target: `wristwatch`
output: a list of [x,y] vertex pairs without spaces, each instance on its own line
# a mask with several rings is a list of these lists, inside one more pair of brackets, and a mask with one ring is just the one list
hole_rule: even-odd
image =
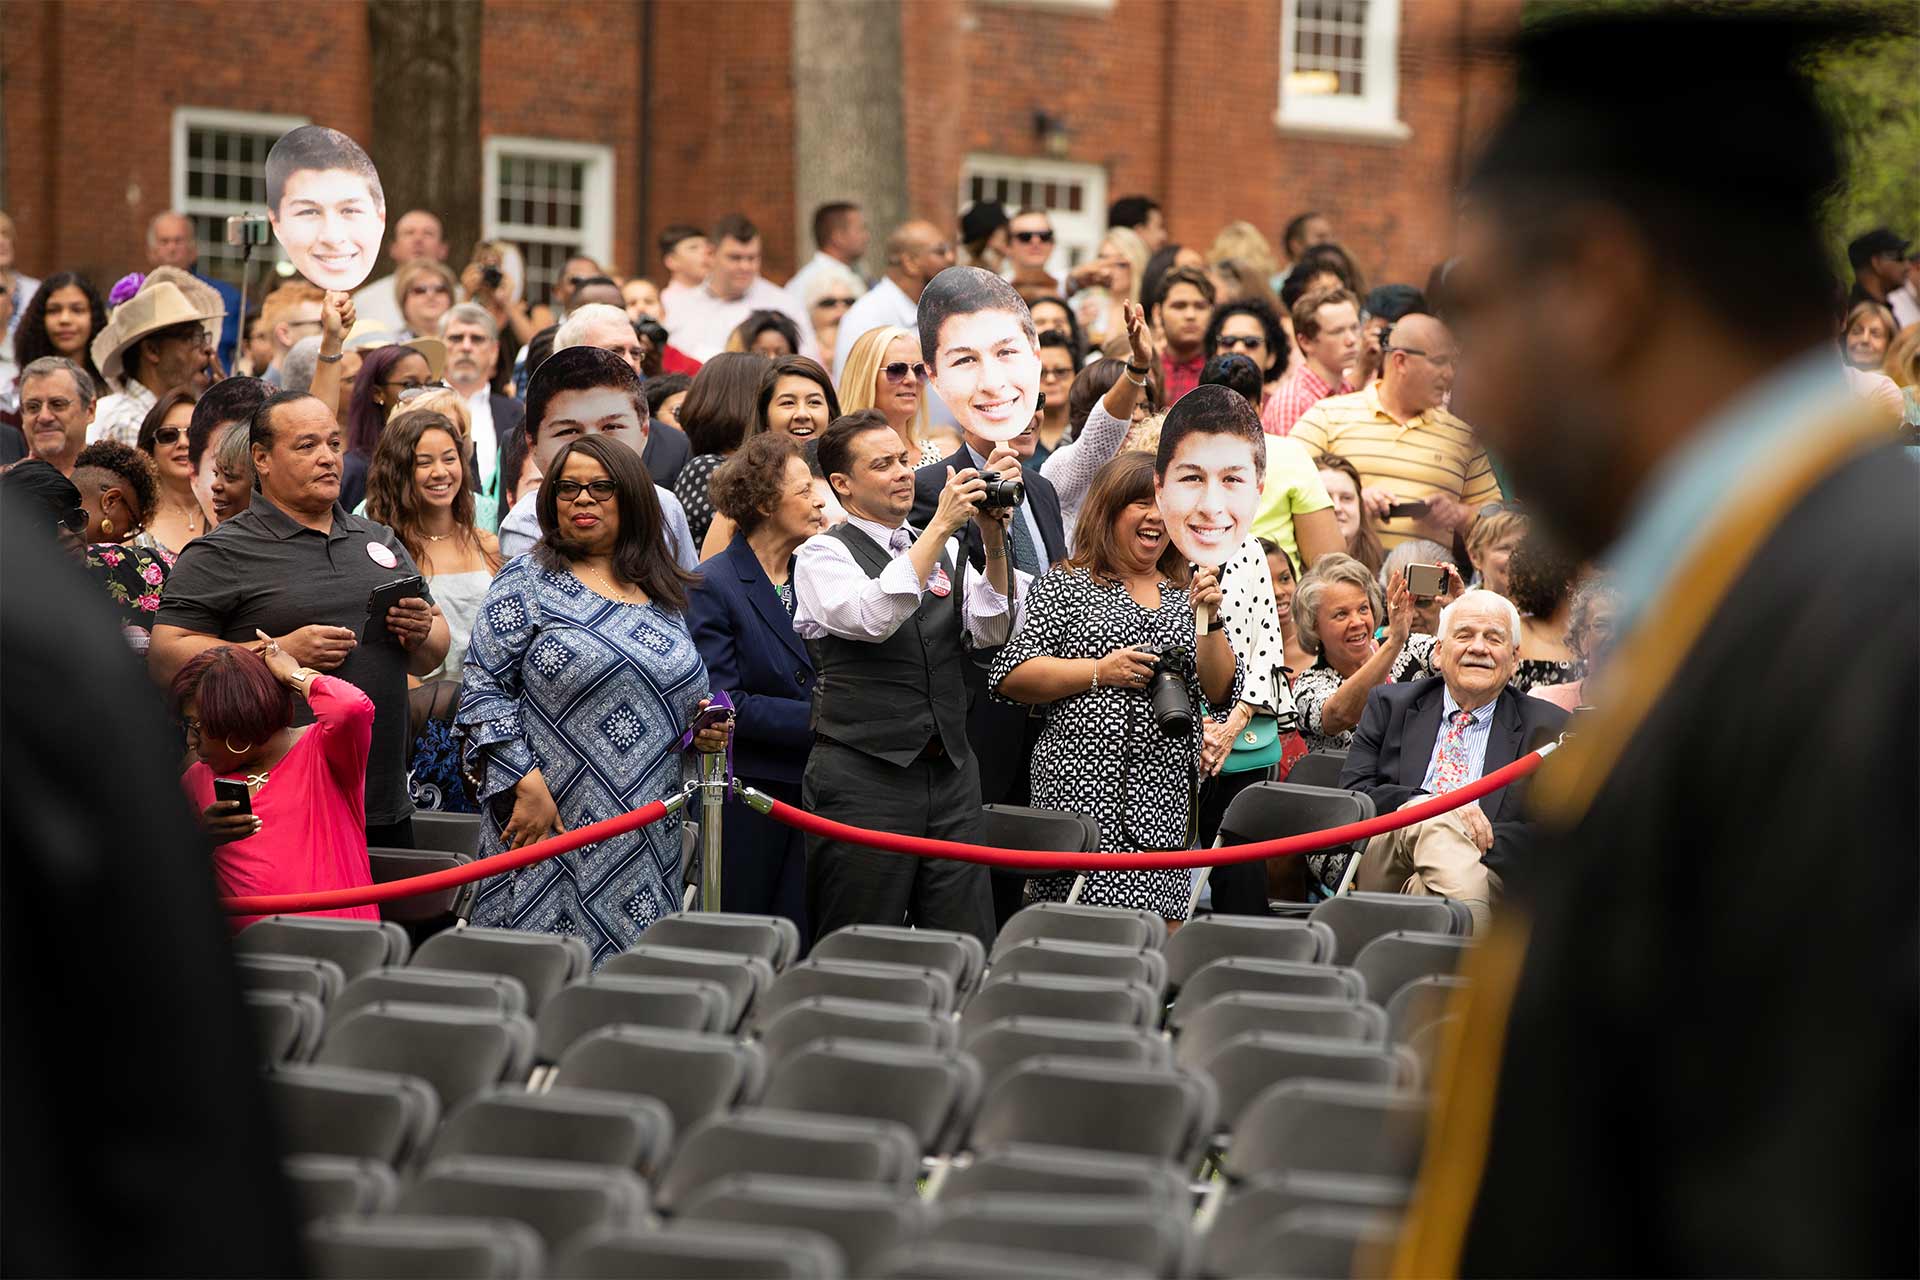
[[289,678],[305,692],[310,681],[320,673],[312,669],[304,667],[300,667],[289,673]]

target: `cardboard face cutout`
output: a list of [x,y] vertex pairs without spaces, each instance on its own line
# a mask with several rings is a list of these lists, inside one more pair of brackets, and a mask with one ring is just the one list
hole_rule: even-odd
[[347,292],[363,284],[377,262],[385,234],[386,210],[382,183],[367,153],[347,135],[321,126],[301,126],[281,137],[267,155],[265,172],[273,233],[301,276],[324,290]]
[[922,336],[937,329],[932,385],[962,430],[997,443],[1010,440],[1028,430],[1035,420],[1039,398],[1041,366],[1036,335],[1026,305],[1004,280],[978,268],[953,266],[938,274],[922,292],[919,315]]
[[1259,421],[1244,397],[1224,386],[1209,385],[1197,388],[1181,398],[1164,422],[1156,462],[1156,500],[1171,541],[1189,562],[1218,568],[1232,559],[1247,539],[1260,498],[1265,446]]

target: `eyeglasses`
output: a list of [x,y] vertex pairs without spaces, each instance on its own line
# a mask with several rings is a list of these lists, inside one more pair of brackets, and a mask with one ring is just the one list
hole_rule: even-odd
[[1383,345],[1382,349],[1383,355],[1395,352],[1421,357],[1427,360],[1438,368],[1447,369],[1454,367],[1458,358],[1457,353],[1443,353],[1436,355],[1423,350],[1396,346]]
[[1223,334],[1217,339],[1216,346],[1221,352],[1228,352],[1243,348],[1249,352],[1264,349],[1266,345],[1264,338],[1257,335],[1233,336]]
[[437,294],[451,296],[451,290],[442,282],[419,284],[409,286],[408,292],[409,296],[427,296]]
[[1063,368],[1049,368],[1043,365],[1040,376],[1042,381],[1071,379],[1074,375],[1074,371],[1071,367]]
[[1523,504],[1516,502],[1494,502],[1482,505],[1475,511],[1475,521],[1496,515],[1507,514],[1525,516],[1529,514]]
[[77,506],[68,510],[58,519],[56,527],[73,534],[83,533],[91,522],[91,517],[85,508]]
[[828,307],[838,309],[843,309],[851,306],[856,299],[849,297],[826,297],[820,299],[815,303],[815,307]]
[[565,282],[571,287],[578,288],[594,277],[583,275],[569,275],[565,277]]
[[160,446],[169,446],[178,442],[186,436],[185,429],[177,427],[167,426],[156,429],[154,437],[156,444]]
[[910,375],[917,380],[925,381],[930,375],[930,368],[923,362],[892,362],[883,366],[881,371],[890,383],[900,383],[906,380]]
[[57,416],[63,417],[75,407],[75,401],[64,397],[56,397],[45,401],[30,399],[21,401],[21,412],[24,419],[32,419],[44,408]]
[[598,502],[606,502],[613,498],[617,491],[615,482],[608,480],[597,480],[585,483],[569,480],[559,480],[554,483],[554,493],[560,501],[573,502],[577,501],[583,492],[589,494]]
[[198,720],[184,716],[179,720],[189,742],[198,741],[202,732],[201,724]]
[[1022,231],[1012,233],[1012,239],[1021,243],[1035,243],[1052,244],[1055,239],[1055,233],[1051,230],[1043,231]]

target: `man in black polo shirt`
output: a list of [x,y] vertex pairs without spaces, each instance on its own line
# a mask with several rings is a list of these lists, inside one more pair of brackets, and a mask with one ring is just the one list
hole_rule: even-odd
[[252,643],[262,630],[304,666],[334,674],[366,692],[376,709],[366,786],[368,843],[375,847],[412,847],[411,806],[404,773],[410,733],[406,676],[428,674],[444,659],[450,633],[425,593],[399,603],[361,640],[370,595],[377,587],[418,574],[417,568],[398,538],[383,525],[348,514],[338,503],[343,449],[342,431],[323,402],[304,393],[282,392],[266,400],[251,419],[251,447],[259,485],[248,510],[187,545],[170,576],[156,620],[149,658],[153,675],[164,684],[195,654],[218,643]]

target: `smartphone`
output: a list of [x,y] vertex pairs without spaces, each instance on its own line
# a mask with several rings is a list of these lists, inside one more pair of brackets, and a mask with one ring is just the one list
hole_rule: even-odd
[[268,217],[263,214],[236,214],[227,216],[225,227],[225,238],[228,245],[237,247],[267,245],[270,240],[270,225]]
[[379,640],[397,643],[386,622],[387,612],[402,600],[413,598],[425,598],[425,584],[420,576],[412,575],[376,587],[370,594],[367,607],[367,615],[359,638],[361,643],[369,643]]
[[246,781],[242,780],[215,778],[214,787],[216,801],[238,803],[240,813],[251,814],[250,790]]
[[1417,519],[1424,518],[1429,513],[1429,504],[1423,501],[1394,503],[1389,507],[1388,518],[1408,518]]
[[1415,563],[1407,566],[1405,575],[1409,593],[1416,597],[1432,598],[1444,594],[1448,580],[1448,575],[1445,566]]

